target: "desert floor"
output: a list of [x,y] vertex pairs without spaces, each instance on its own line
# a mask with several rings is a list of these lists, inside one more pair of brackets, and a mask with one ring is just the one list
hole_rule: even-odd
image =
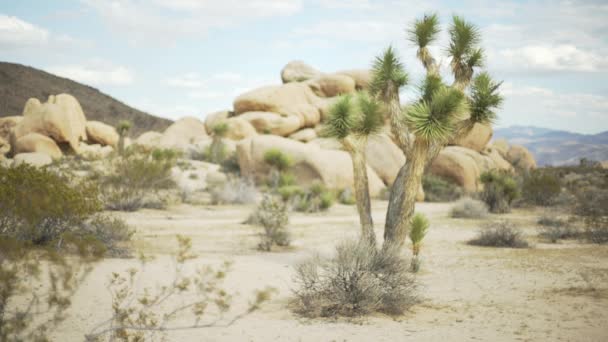
[[[551,244],[538,240],[535,221],[542,211],[516,210],[499,218],[508,218],[520,224],[534,247],[529,249],[501,249],[468,246],[465,242],[474,236],[482,221],[448,219],[450,204],[417,204],[417,210],[430,216],[432,226],[422,251],[423,263],[419,278],[422,301],[401,317],[378,315],[357,319],[306,319],[290,311],[288,304],[292,297],[294,265],[317,252],[331,253],[334,245],[342,239],[356,236],[358,227],[354,206],[336,205],[327,213],[309,215],[291,214],[290,227],[293,234],[293,248],[269,253],[256,251],[258,227],[241,224],[253,210],[251,206],[202,206],[180,205],[164,210],[144,210],[133,213],[120,213],[137,231],[135,238],[137,248],[156,258],[144,267],[139,287],[171,282],[173,266],[170,254],[176,247],[174,235],[181,234],[192,238],[194,249],[198,256],[192,263],[195,267],[230,260],[234,263],[225,284],[227,291],[238,293],[234,300],[234,311],[245,308],[254,290],[272,286],[280,291],[264,307],[229,326],[171,332],[165,336],[168,341],[444,341],[480,340],[485,341],[608,341],[608,247],[574,242]],[[82,341],[85,333],[110,316],[111,308],[110,296],[106,288],[110,273],[140,266],[137,259],[107,259],[97,264],[77,293],[67,319],[53,336],[55,341]],[[387,201],[374,201],[373,212],[377,227],[382,227]]]

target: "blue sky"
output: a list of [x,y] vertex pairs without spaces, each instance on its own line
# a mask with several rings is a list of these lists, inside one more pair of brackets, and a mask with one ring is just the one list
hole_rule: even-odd
[[[157,115],[174,119],[187,115],[202,117],[211,112],[231,108],[233,99],[240,93],[259,86],[280,83],[280,70],[289,61],[299,59],[325,72],[368,67],[373,57],[390,44],[397,48],[414,83],[403,92],[404,100],[414,97],[414,88],[424,72],[415,58],[415,49],[406,40],[405,31],[414,19],[430,11],[441,15],[443,27],[447,28],[451,15],[458,14],[477,24],[483,32],[483,43],[487,56],[486,70],[502,81],[506,100],[497,126],[532,125],[594,134],[608,129],[608,4],[604,1],[432,1],[388,0],[102,0],[0,0],[0,60],[25,64],[88,84],[130,105]],[[446,39],[445,33],[432,51],[442,60],[447,75],[448,59],[443,55]]]

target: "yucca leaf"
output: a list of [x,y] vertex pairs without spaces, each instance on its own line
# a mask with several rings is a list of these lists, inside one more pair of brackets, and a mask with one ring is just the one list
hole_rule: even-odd
[[503,98],[498,91],[499,88],[502,83],[501,82],[497,83],[493,81],[490,75],[486,72],[482,72],[474,78],[471,87],[471,94],[469,98],[471,121],[486,124],[494,122],[497,116],[494,110],[495,108],[499,108],[503,101]]
[[435,41],[439,32],[440,32],[439,21],[437,14],[433,13],[434,14],[425,14],[423,19],[419,19],[415,21],[412,28],[408,32],[408,40],[414,43],[420,48],[424,48],[434,41]]
[[394,49],[390,45],[383,53],[381,56],[377,56],[374,61],[372,67],[372,80],[370,86],[370,92],[374,95],[385,97],[390,87],[394,87],[396,92],[397,90],[408,83],[408,76],[404,69],[403,65],[398,58]]
[[440,76],[435,74],[427,74],[425,79],[420,87],[421,101],[425,101],[429,102],[432,100],[433,96],[440,88],[444,86],[444,85]]
[[420,244],[426,235],[429,227],[430,223],[426,216],[420,213],[416,213],[412,219],[411,223],[411,227],[409,236],[412,244],[416,246]]
[[372,98],[361,92],[358,97],[359,116],[358,117],[353,128],[353,132],[358,135],[367,136],[379,133],[384,125],[384,115],[381,104]]
[[450,41],[448,50],[449,56],[455,59],[462,60],[464,56],[468,55],[475,49],[481,38],[480,30],[474,25],[457,16],[453,16],[453,22],[449,29]]
[[322,136],[340,139],[346,138],[351,132],[355,123],[354,114],[355,116],[355,109],[352,103],[351,96],[347,95],[341,97],[330,107],[327,120],[322,131]]

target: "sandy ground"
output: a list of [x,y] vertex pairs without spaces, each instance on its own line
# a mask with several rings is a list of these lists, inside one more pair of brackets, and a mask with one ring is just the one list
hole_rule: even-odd
[[[608,247],[571,242],[549,244],[536,239],[537,232],[534,223],[540,212],[518,210],[503,216],[518,222],[534,245],[531,249],[500,249],[468,246],[465,242],[474,236],[482,221],[448,219],[450,205],[422,203],[416,208],[430,217],[432,225],[424,246],[422,270],[419,274],[421,302],[400,318],[378,315],[355,320],[327,320],[302,318],[287,309],[293,286],[293,266],[316,252],[330,253],[334,245],[342,239],[356,236],[358,229],[355,207],[336,205],[327,213],[311,215],[292,214],[290,227],[293,234],[293,249],[268,253],[256,251],[257,228],[241,224],[251,211],[251,207],[224,206],[216,207],[181,205],[164,211],[150,210],[119,214],[137,229],[136,246],[147,254],[157,257],[143,269],[142,284],[169,283],[173,266],[169,254],[176,249],[174,235],[181,234],[192,238],[194,249],[198,256],[193,265],[216,264],[227,259],[234,263],[225,284],[228,291],[239,293],[234,302],[235,310],[244,308],[254,291],[271,285],[280,291],[261,309],[229,326],[173,332],[165,336],[168,341],[443,341],[608,341]],[[106,288],[110,273],[139,265],[136,259],[107,259],[98,264],[79,290],[68,313],[69,317],[52,337],[57,341],[82,341],[85,333],[111,315],[110,296]],[[377,201],[373,203],[373,214],[377,226],[382,228],[387,202]]]

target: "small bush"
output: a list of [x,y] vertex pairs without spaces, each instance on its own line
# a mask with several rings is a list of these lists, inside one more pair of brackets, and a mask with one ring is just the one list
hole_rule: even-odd
[[257,207],[255,212],[252,216],[252,221],[264,228],[263,233],[261,235],[261,241],[258,246],[259,250],[270,251],[273,245],[282,246],[288,246],[290,243],[290,236],[287,230],[287,226],[289,222],[288,217],[286,204],[272,196],[267,195]]
[[468,242],[471,245],[479,246],[496,247],[523,248],[527,248],[530,244],[525,240],[521,231],[508,221],[501,221],[489,224],[480,230],[478,236]]
[[326,188],[322,183],[316,182],[300,194],[298,194],[290,200],[292,206],[295,211],[308,213],[324,211],[330,208],[334,202],[334,194]]
[[297,285],[295,305],[297,312],[309,317],[357,316],[376,312],[381,312],[389,314],[401,314],[417,301],[415,292],[416,286],[415,280],[408,270],[407,261],[395,250],[387,249],[379,250],[367,244],[349,241],[337,245],[335,254],[331,259],[313,258],[297,266],[295,280]]
[[422,183],[425,194],[425,201],[430,202],[450,202],[459,199],[463,194],[462,189],[456,185],[440,177],[428,174],[423,176]]
[[255,202],[258,196],[258,192],[253,181],[238,177],[230,177],[226,183],[218,187],[211,189],[211,204],[250,204]]
[[576,195],[577,199],[577,203],[575,204],[574,213],[582,217],[585,228],[584,229],[584,239],[590,242],[599,244],[608,243],[608,191],[602,189],[589,188],[585,189],[581,189]]
[[299,196],[304,196],[305,192],[300,186],[294,185],[290,185],[292,186],[283,186],[277,189],[277,192],[285,202],[289,202],[292,198],[295,198]]
[[517,183],[513,177],[509,174],[504,172],[490,171],[482,173],[480,179],[484,186],[484,190],[481,192],[480,197],[488,206],[490,211],[494,213],[504,213],[509,212],[512,202],[519,197],[519,192]]
[[466,218],[479,219],[484,218],[488,216],[488,210],[487,205],[483,202],[476,200],[469,198],[471,197],[466,197],[459,200],[452,208],[450,212],[450,216],[454,218]]
[[412,250],[413,258],[411,264],[411,268],[413,272],[418,272],[420,267],[419,253],[420,253],[422,242],[425,237],[430,226],[430,222],[424,215],[420,213],[416,213],[412,219],[410,232],[409,236],[412,243]]
[[91,237],[100,242],[104,247],[107,256],[124,257],[131,255],[128,247],[124,243],[130,240],[135,231],[123,220],[118,218],[100,214],[101,215],[96,215],[84,223],[80,235],[84,237]]
[[356,204],[356,200],[355,196],[350,188],[345,188],[347,189],[342,190],[337,197],[338,199],[339,203],[347,205],[352,205]]
[[287,172],[281,172],[279,176],[278,185],[280,187],[296,185],[296,180],[295,176],[291,173]]
[[539,226],[540,231],[539,235],[543,238],[547,239],[554,243],[559,240],[566,239],[573,239],[580,238],[581,234],[580,230],[564,220],[545,215],[543,215],[538,219],[537,223],[540,227]]
[[289,156],[278,149],[270,149],[264,153],[264,161],[270,166],[276,169],[281,172],[288,170],[292,166],[293,162]]
[[542,170],[534,170],[524,177],[522,188],[522,196],[524,201],[531,204],[543,206],[546,206],[554,204],[561,191],[561,183],[559,178],[547,172],[543,172]]

